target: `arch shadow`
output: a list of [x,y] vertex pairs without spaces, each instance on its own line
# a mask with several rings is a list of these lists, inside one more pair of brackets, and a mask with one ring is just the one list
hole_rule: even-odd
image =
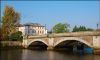
[[30,45],[35,42],[40,42],[46,45],[47,46],[48,46],[47,42],[41,39],[33,39],[29,41],[27,45],[29,48],[29,44]]
[[59,44],[65,41],[73,41],[71,40],[77,41],[83,43],[88,46],[92,48],[93,48],[92,44],[80,38],[72,37],[67,38],[69,37],[62,39],[57,41],[54,45],[55,48],[58,44]]

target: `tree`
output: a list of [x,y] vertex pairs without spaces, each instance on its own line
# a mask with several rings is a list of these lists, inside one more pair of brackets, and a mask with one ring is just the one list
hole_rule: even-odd
[[84,26],[80,26],[79,29],[79,31],[87,31],[86,27]]
[[95,29],[89,28],[87,28],[87,31],[93,31]]
[[0,17],[0,29],[2,24],[1,17],[0,15]]
[[0,40],[2,40],[2,36],[1,27],[0,30]]
[[52,30],[54,33],[62,33],[70,31],[68,30],[69,24],[65,23],[59,23],[55,25]]
[[9,39],[13,41],[22,41],[23,39],[22,32],[20,31],[18,31],[14,33],[9,36]]
[[80,26],[78,27],[76,26],[74,27],[72,32],[84,31],[92,31],[94,30],[90,28],[86,28],[85,26]]
[[0,17],[0,40],[2,40],[2,35],[1,24],[2,24],[1,21],[1,15]]
[[74,32],[78,31],[78,27],[75,25],[74,29],[73,27],[73,32]]
[[4,13],[2,19],[2,28],[3,38],[6,38],[3,40],[7,40],[6,39],[8,40],[8,36],[10,36],[12,33],[16,32],[16,28],[15,25],[17,25],[18,20],[19,22],[20,17],[19,13],[14,11],[13,7],[11,7],[7,5],[6,6],[4,10]]
[[20,24],[20,14],[17,12],[15,12],[14,18],[13,22],[15,26]]

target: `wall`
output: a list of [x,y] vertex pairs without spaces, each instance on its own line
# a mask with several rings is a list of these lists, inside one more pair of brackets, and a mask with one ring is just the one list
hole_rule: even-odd
[[18,28],[18,31],[21,31],[23,36],[25,35],[25,28],[26,27],[22,26]]
[[0,41],[0,42],[2,46],[2,47],[9,46],[22,46],[22,42],[20,41]]
[[95,49],[100,49],[100,36],[93,36],[93,45]]

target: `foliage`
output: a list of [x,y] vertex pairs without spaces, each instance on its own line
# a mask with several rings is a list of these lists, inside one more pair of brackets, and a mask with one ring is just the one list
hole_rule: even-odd
[[65,23],[59,23],[55,25],[52,30],[54,33],[62,33],[70,31],[68,30],[69,24]]
[[89,28],[84,27],[86,26],[82,26],[78,27],[76,26],[74,27],[72,32],[84,31],[93,31],[93,29]]
[[9,39],[7,37],[11,35],[12,33],[16,32],[15,24],[16,26],[18,21],[19,22],[20,15],[18,14],[20,13],[15,12],[13,8],[14,7],[11,7],[7,5],[6,6],[4,10],[4,13],[2,19],[2,28],[3,38],[6,38],[3,40]]
[[87,28],[87,31],[93,31],[93,29],[91,28]]
[[1,27],[2,23],[1,22],[1,15],[0,17],[0,40],[2,40],[2,31]]
[[2,40],[2,36],[1,27],[0,30],[0,40]]
[[22,32],[20,31],[18,31],[14,33],[9,36],[9,39],[13,41],[22,41],[23,37],[22,36]]
[[20,24],[20,14],[17,12],[15,12],[14,18],[13,22],[15,26],[19,24]]

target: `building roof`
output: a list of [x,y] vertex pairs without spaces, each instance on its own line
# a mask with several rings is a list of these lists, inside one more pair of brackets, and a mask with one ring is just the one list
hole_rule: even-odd
[[16,27],[23,27],[25,25],[20,24],[17,24]]
[[38,23],[27,23],[23,25],[25,26],[29,26],[40,27],[44,27],[44,26]]

